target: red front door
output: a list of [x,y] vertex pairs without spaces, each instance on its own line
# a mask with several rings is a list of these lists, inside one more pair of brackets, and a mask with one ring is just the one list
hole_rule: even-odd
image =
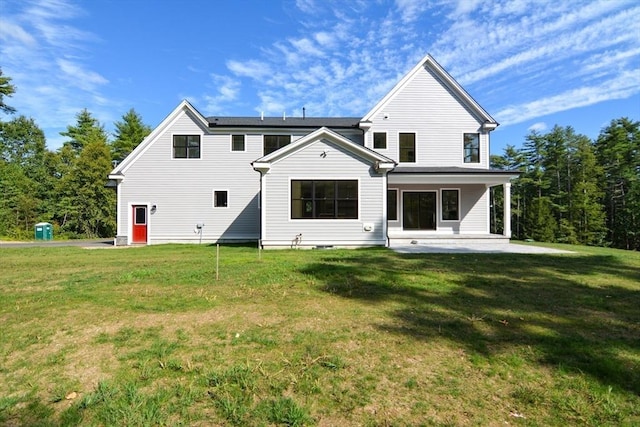
[[133,212],[132,213],[133,220],[132,231],[132,243],[147,243],[147,205],[134,205],[132,208]]

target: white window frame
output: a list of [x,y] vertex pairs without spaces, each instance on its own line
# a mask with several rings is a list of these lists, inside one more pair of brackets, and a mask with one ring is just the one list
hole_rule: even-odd
[[[371,147],[375,150],[388,150],[389,146],[388,135],[387,131],[381,132],[374,131],[372,134],[372,138]],[[375,147],[375,134],[384,134],[385,136],[385,147],[383,148],[379,148]]]
[[[237,153],[246,152],[247,150],[247,134],[235,133],[230,135],[230,152]],[[243,138],[243,150],[234,150],[233,139],[234,136],[242,136]]]
[[[396,222],[400,222],[400,198],[399,200],[400,193],[400,189],[396,188],[390,188],[392,189],[387,188],[387,196],[386,201],[387,205],[388,205],[389,202],[388,197],[388,192],[393,190],[396,194],[396,204],[395,208],[396,214],[396,219],[394,220],[389,219],[387,214],[387,221]],[[384,207],[387,209],[387,213],[388,211],[388,206],[386,206]]]
[[[441,188],[439,192],[440,193],[439,198],[439,213],[440,221],[444,223],[455,223],[460,222],[462,217],[461,212],[461,188]],[[445,191],[449,191],[449,190],[453,191],[457,191],[458,193],[457,203],[458,219],[452,220],[445,220],[444,215],[443,208],[444,210],[443,193]]]
[[[203,159],[204,155],[204,135],[201,133],[178,132],[176,133],[172,133],[171,136],[170,153],[169,153],[171,160],[180,161],[198,161]],[[200,156],[196,158],[197,157],[174,157],[174,136],[199,136],[200,140],[200,147],[199,145]]]
[[[418,165],[418,133],[409,131],[398,131],[397,136],[397,158],[399,164],[410,165]],[[401,161],[400,156],[401,151],[400,142],[400,134],[414,134],[414,162],[405,162]]]
[[[463,132],[463,141],[462,150],[463,164],[470,165],[477,165],[482,163],[482,151],[481,134],[477,132]],[[465,136],[466,135],[476,135],[477,139],[477,143],[478,161],[471,161],[467,162],[466,159]]]
[[[215,209],[225,209],[229,208],[230,204],[230,199],[229,194],[230,194],[229,190],[225,189],[216,189],[212,190],[212,207]],[[226,206],[216,206],[216,193],[219,192],[225,192],[227,196],[227,201]]]
[[[337,222],[357,222],[361,221],[362,215],[361,211],[363,202],[361,181],[360,177],[337,177],[331,176],[329,177],[290,177],[288,181],[288,189],[287,214],[289,222],[300,222],[313,224],[326,222],[335,224]],[[357,181],[358,191],[358,201],[357,218],[329,218],[325,219],[319,218],[292,218],[291,212],[292,208],[292,196],[291,192],[292,186],[292,181],[322,181]]]

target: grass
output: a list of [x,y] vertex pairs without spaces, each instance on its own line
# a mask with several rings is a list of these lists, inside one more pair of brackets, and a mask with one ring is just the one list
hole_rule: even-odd
[[466,254],[400,255],[384,249],[263,252],[261,261],[254,247],[221,246],[220,279],[215,281],[215,249],[209,246],[165,245],[122,250],[86,250],[78,248],[0,248],[0,425],[69,425],[437,425],[639,425],[640,421],[640,253],[606,249],[560,246],[578,252],[568,255]]

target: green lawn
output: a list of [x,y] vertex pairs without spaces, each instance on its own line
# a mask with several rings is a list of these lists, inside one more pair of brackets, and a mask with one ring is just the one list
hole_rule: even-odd
[[309,425],[332,426],[363,425],[543,425],[640,425],[640,253],[597,248],[560,246],[578,252],[570,255],[453,254],[399,255],[385,249],[351,250],[267,251],[259,255],[255,247],[221,246],[217,281],[215,246],[166,245],[128,249],[0,248],[0,425]]

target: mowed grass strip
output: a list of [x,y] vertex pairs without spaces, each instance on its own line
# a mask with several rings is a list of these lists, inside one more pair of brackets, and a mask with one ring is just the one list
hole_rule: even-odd
[[453,254],[400,255],[385,249],[347,250],[267,251],[259,255],[255,247],[220,246],[219,280],[216,280],[216,247],[201,245],[166,245],[119,250],[87,250],[76,248],[2,248],[0,252],[0,425],[506,425],[640,425],[640,253],[562,245],[577,253],[567,255]]

